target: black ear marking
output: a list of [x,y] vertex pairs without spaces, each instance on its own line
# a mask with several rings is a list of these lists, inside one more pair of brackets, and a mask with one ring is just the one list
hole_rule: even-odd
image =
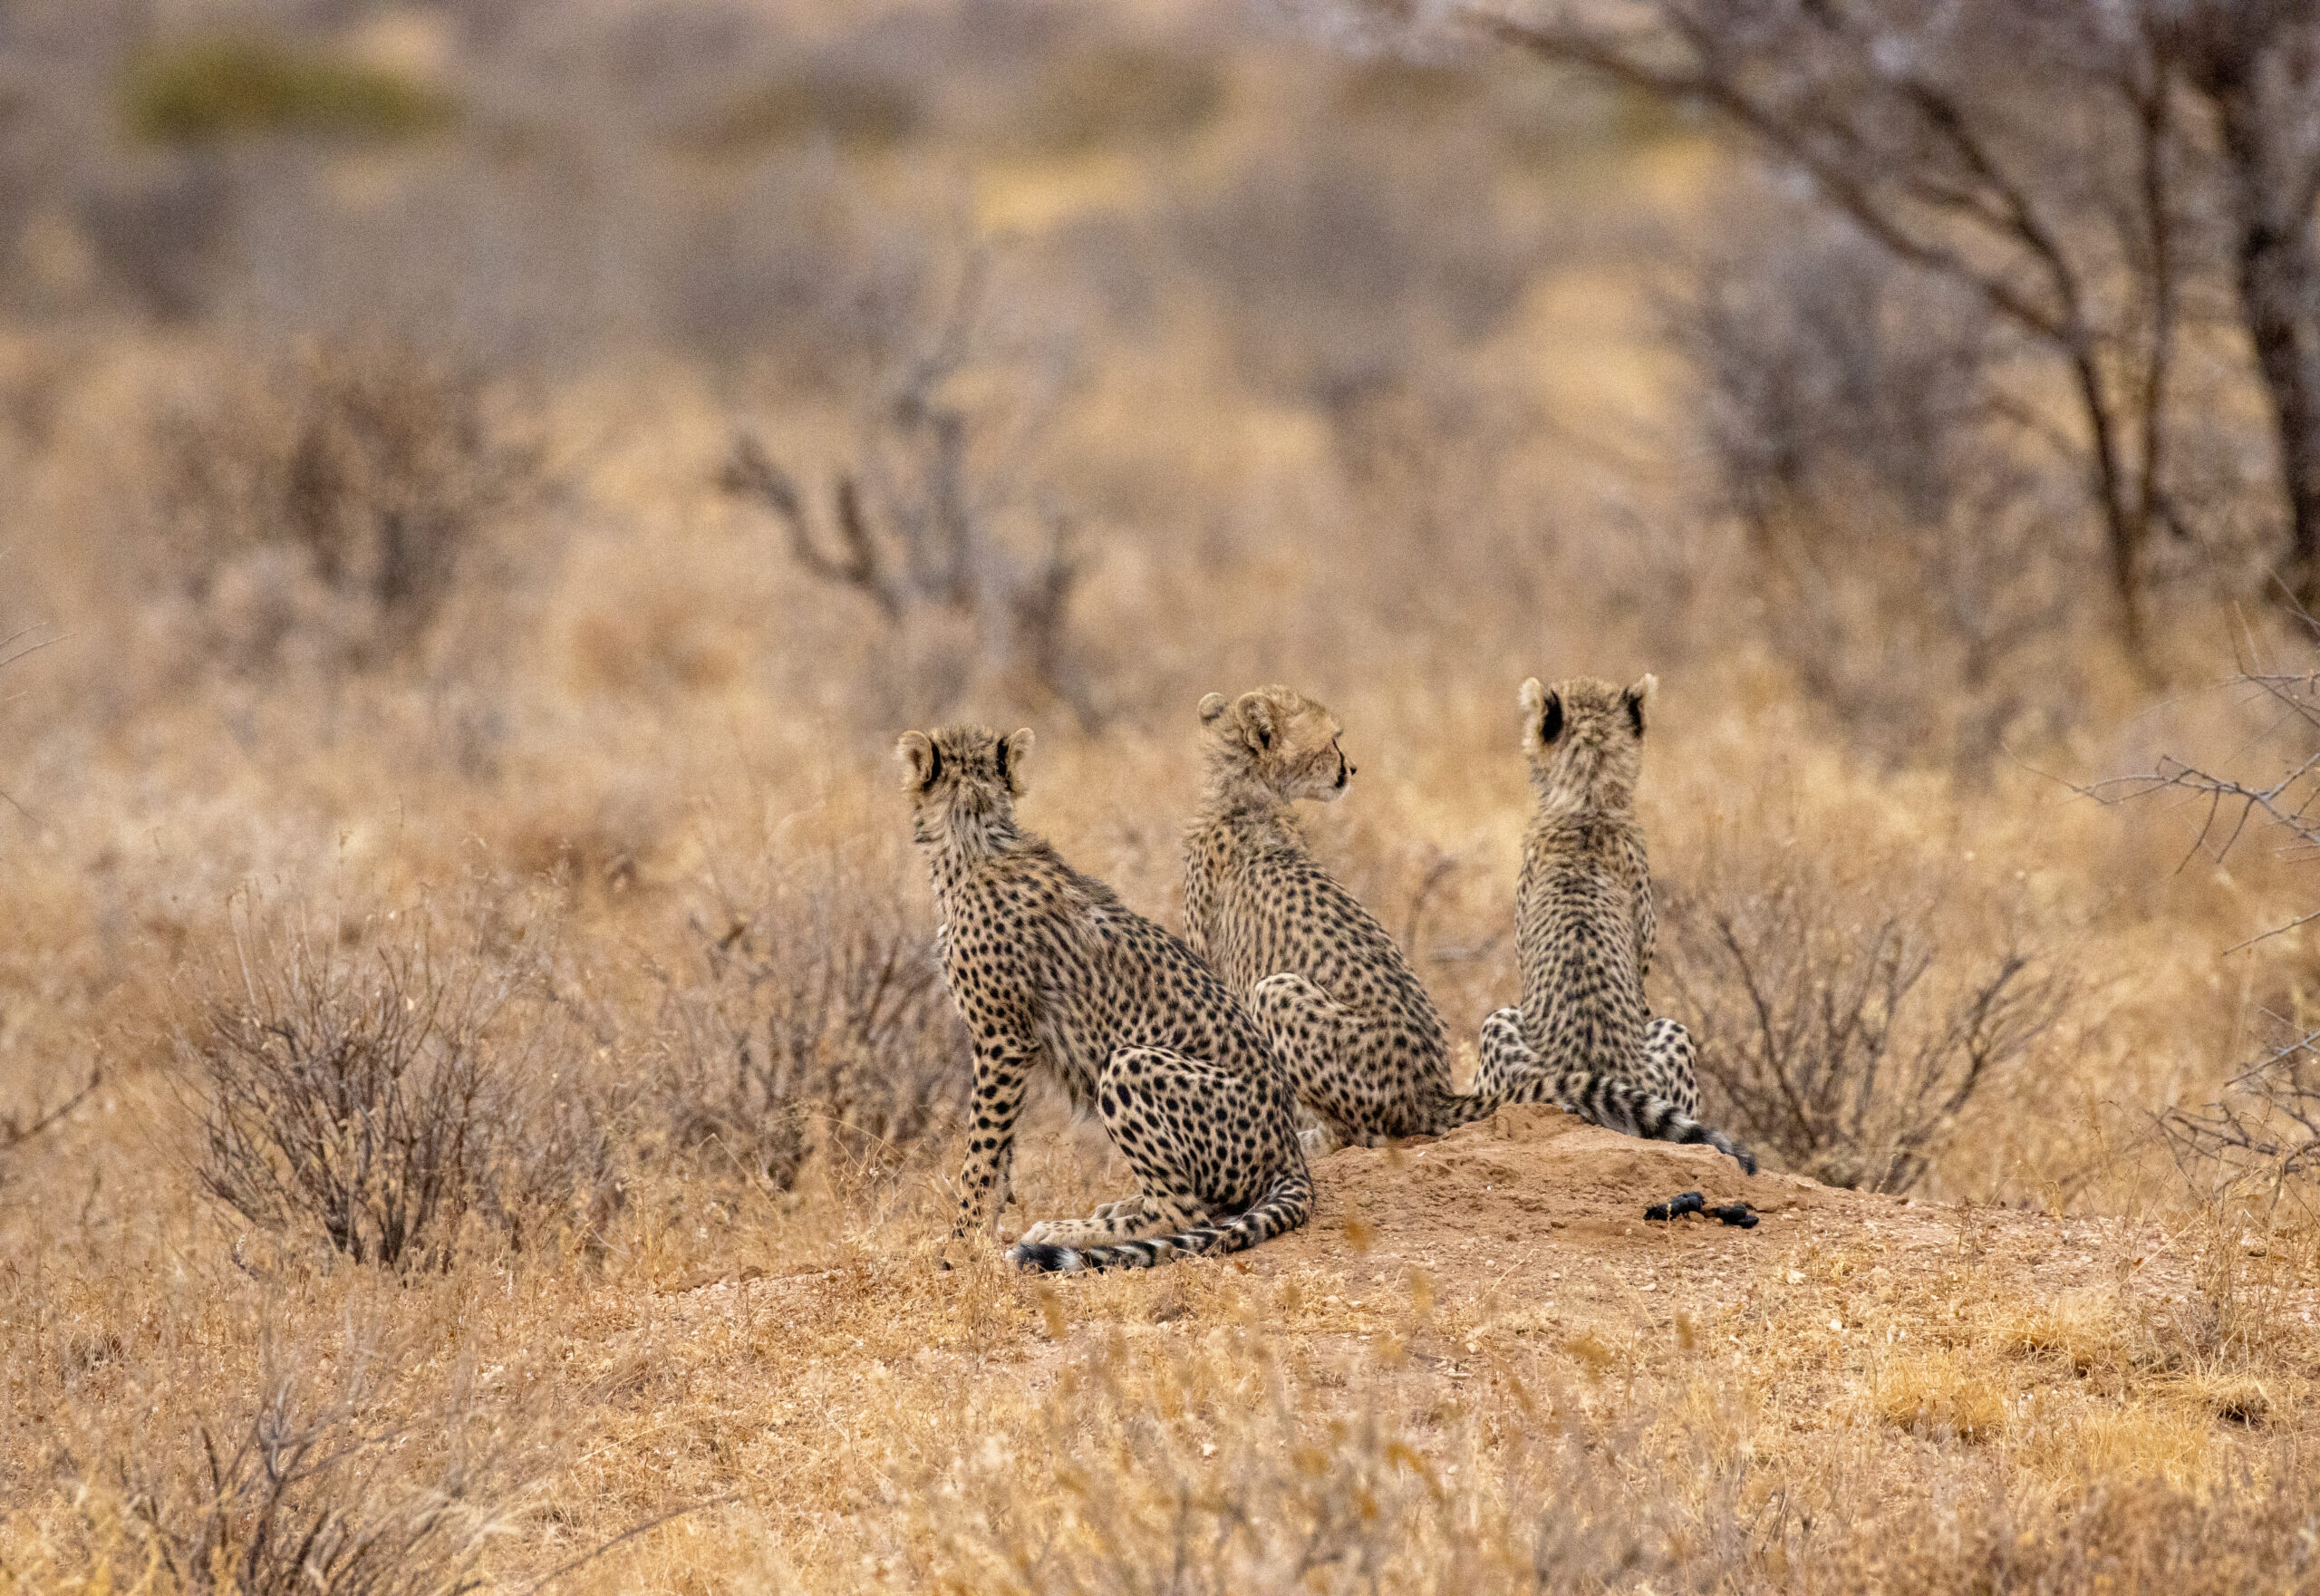
[[942,758],[939,743],[930,742],[930,755],[926,775],[921,784],[920,791],[929,791],[942,772]]
[[998,740],[996,750],[996,765],[998,777],[1003,784],[1008,780],[1010,750],[1008,740],[1003,737]]
[[1623,700],[1635,736],[1639,738],[1644,734],[1645,723],[1643,700],[1631,689],[1623,692]]
[[1541,730],[1542,743],[1552,744],[1558,739],[1564,725],[1564,710],[1559,693],[1552,692],[1547,697]]

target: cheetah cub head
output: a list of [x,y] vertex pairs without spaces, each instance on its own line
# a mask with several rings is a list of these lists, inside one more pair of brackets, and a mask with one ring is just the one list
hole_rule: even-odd
[[1206,731],[1209,767],[1213,782],[1226,784],[1254,783],[1282,803],[1305,798],[1331,802],[1342,795],[1357,769],[1348,761],[1340,745],[1341,727],[1324,706],[1285,686],[1269,686],[1243,693],[1234,700],[1212,692],[1199,702],[1199,714]]
[[1524,682],[1520,695],[1523,716],[1523,743],[1535,783],[1549,802],[1592,802],[1613,807],[1630,801],[1639,773],[1647,709],[1657,689],[1656,676],[1648,674],[1625,690],[1594,678],[1571,678],[1548,687],[1534,677]]
[[1024,792],[1021,771],[1034,741],[1033,731],[1025,728],[1005,737],[979,725],[955,725],[927,732],[908,730],[898,740],[895,755],[904,768],[904,786],[913,800],[914,839],[924,844],[967,841],[990,827],[1012,825],[1014,799]]

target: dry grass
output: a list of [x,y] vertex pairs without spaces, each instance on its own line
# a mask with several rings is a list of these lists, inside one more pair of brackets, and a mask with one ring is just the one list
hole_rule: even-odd
[[[0,676],[0,1583],[21,1591],[340,1589],[759,1590],[2290,1590],[2312,1585],[2320,1263],[2301,1211],[2210,1200],[2178,1175],[2150,1116],[2210,1098],[2314,987],[2313,928],[2223,953],[2309,905],[2304,862],[2254,850],[2184,864],[2197,817],[2079,800],[2068,783],[2238,749],[2261,725],[2223,693],[2218,616],[2185,599],[2164,645],[2189,667],[2161,691],[2094,644],[2074,653],[2068,716],[1941,714],[2009,728],[2006,758],[1910,759],[1806,682],[1739,546],[1697,512],[1676,366],[1652,340],[1654,268],[1697,228],[1720,157],[1694,135],[1495,69],[1364,67],[1206,14],[993,49],[951,31],[943,93],[920,94],[890,34],[799,13],[815,51],[767,57],[587,9],[569,61],[639,62],[638,123],[559,143],[560,79],[514,34],[432,42],[497,63],[462,77],[458,130],[396,150],[285,150],[243,198],[271,239],[352,239],[286,310],[263,258],[222,272],[206,316],[162,328],[118,314],[105,258],[30,234],[57,316],[0,325],[0,631],[56,639]],[[933,1262],[957,1153],[958,1039],[922,958],[931,929],[886,752],[928,702],[1040,730],[1025,817],[1140,910],[1174,921],[1200,693],[1286,679],[1331,705],[1360,776],[1310,827],[1318,851],[1413,948],[1455,1036],[1518,992],[1510,918],[1525,803],[1513,692],[1525,674],[1661,677],[1640,807],[1669,898],[1734,914],[1789,881],[1812,887],[1839,940],[1883,926],[1933,950],[1904,1013],[1937,1039],[2015,947],[2075,973],[2049,1016],[1913,1142],[1912,1200],[1845,1193],[1741,1232],[1668,1231],[1578,1188],[1558,1207],[1457,1190],[1423,1226],[1353,1191],[1428,1196],[1428,1162],[1325,1166],[1312,1229],[1237,1261],[1054,1285]],[[738,428],[759,429],[817,514],[884,425],[858,373],[894,373],[892,307],[959,232],[992,237],[991,360],[941,390],[977,493],[1080,527],[1070,605],[1049,629],[1101,730],[968,634],[905,638],[869,596],[799,567],[764,512],[718,488]],[[522,1202],[478,1185],[401,1272],[355,1263],[310,1213],[205,1196],[217,1059],[265,1059],[297,1013],[373,1040],[506,988],[476,1013],[498,1163],[553,1175]],[[334,281],[390,321],[434,270],[506,358],[473,372],[403,342],[349,340],[319,298]],[[1043,1099],[1018,1156],[1019,1223],[1120,1195],[1117,1160]],[[540,263],[590,263],[517,296],[590,325],[545,358],[498,314],[503,233],[521,223]],[[645,217],[724,219],[723,252],[659,263]],[[233,907],[254,888],[310,929],[252,940],[243,982]],[[294,1119],[267,1108],[231,1145],[280,1175]],[[1120,63],[1174,62],[1148,100],[1111,104]],[[764,282],[748,318],[694,320],[719,284]],[[381,563],[406,533],[431,538],[410,599]],[[330,479],[318,519],[287,489],[303,450]],[[210,495],[169,415],[205,417]],[[341,365],[284,363],[308,315]],[[1829,1134],[1892,1151],[1876,1114]]]

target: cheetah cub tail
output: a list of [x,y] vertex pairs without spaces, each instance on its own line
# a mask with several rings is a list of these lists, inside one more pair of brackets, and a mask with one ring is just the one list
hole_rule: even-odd
[[1301,1226],[1309,1217],[1314,1195],[1309,1175],[1300,1168],[1284,1173],[1257,1204],[1232,1219],[1169,1235],[1079,1249],[1021,1243],[1009,1252],[1009,1260],[1022,1270],[1049,1272],[1073,1272],[1119,1268],[1150,1268],[1187,1257],[1239,1252]]
[[1758,1162],[1751,1151],[1729,1138],[1726,1134],[1690,1117],[1676,1106],[1633,1085],[1600,1076],[1588,1076],[1564,1099],[1585,1118],[1592,1123],[1644,1138],[1680,1144],[1706,1144],[1730,1156],[1751,1176],[1757,1173]]

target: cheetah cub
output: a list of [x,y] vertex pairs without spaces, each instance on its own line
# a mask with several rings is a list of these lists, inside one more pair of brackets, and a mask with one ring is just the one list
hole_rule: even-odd
[[1341,750],[1339,725],[1323,706],[1286,687],[1271,686],[1228,699],[1212,692],[1198,706],[1205,733],[1206,782],[1203,806],[1184,837],[1186,940],[1250,1005],[1274,1041],[1300,1099],[1339,1144],[1440,1132],[1491,1114],[1499,1099],[1461,1096],[1453,1089],[1445,1026],[1416,975],[1386,929],[1310,855],[1291,809],[1298,800],[1335,801],[1355,773]]
[[1643,993],[1657,931],[1645,846],[1632,810],[1647,714],[1657,678],[1648,675],[1625,691],[1590,678],[1571,679],[1547,690],[1535,677],[1522,685],[1523,738],[1536,802],[1524,840],[1516,912],[1517,953],[1524,983],[1522,1005],[1493,1012],[1482,1027],[1477,1090],[1514,1099],[1550,1082],[1552,1098],[1600,1126],[1653,1139],[1712,1145],[1755,1173],[1754,1155],[1694,1118],[1697,1099],[1693,1043],[1683,1025],[1670,1019],[1649,1019]]
[[914,837],[927,861],[942,920],[944,978],[974,1041],[973,1121],[952,1241],[990,1221],[994,1230],[1008,1196],[1014,1132],[1031,1070],[1043,1066],[1059,1078],[1076,1108],[1093,1108],[1140,1183],[1137,1195],[1101,1206],[1089,1218],[1034,1224],[1008,1255],[1019,1266],[1050,1271],[1153,1266],[1181,1255],[1235,1252],[1300,1226],[1310,1214],[1313,1193],[1297,1132],[1293,1093],[1262,1030],[1212,972],[1176,938],[1125,907],[1108,887],[1072,870],[1048,842],[1018,827],[1013,812],[1033,734],[957,726],[903,735],[897,748],[914,807]]

